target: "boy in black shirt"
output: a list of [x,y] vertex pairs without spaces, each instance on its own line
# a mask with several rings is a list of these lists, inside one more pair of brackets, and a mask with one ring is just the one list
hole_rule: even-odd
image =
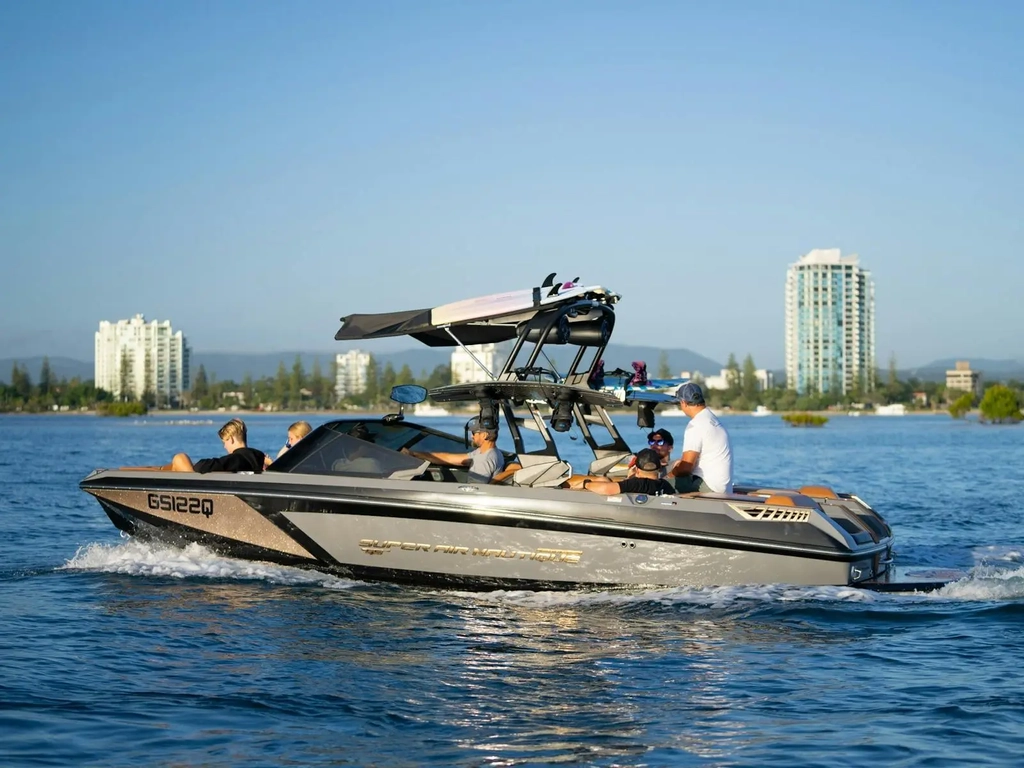
[[637,452],[635,463],[631,470],[631,475],[621,482],[598,476],[588,476],[573,479],[569,487],[574,490],[586,490],[603,495],[613,495],[621,493],[640,493],[650,495],[675,495],[675,488],[667,481],[659,477],[661,466],[660,456],[653,449],[647,448]]
[[171,462],[165,469],[203,473],[214,472],[263,472],[265,456],[262,452],[247,446],[247,429],[243,421],[237,418],[229,421],[217,432],[227,453],[224,457],[202,459],[193,463],[187,454],[183,453],[176,454]]

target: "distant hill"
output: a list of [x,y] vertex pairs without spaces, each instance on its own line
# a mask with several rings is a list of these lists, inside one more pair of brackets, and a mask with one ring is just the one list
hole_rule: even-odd
[[[241,382],[248,373],[257,379],[276,375],[280,363],[290,370],[298,354],[306,373],[311,372],[315,361],[319,360],[322,371],[326,374],[334,357],[334,352],[302,352],[290,351],[248,354],[194,351],[191,360],[191,369],[193,376],[201,364],[209,375],[221,381],[230,380]],[[390,362],[396,370],[407,364],[416,376],[431,372],[436,366],[449,363],[451,348],[437,348],[422,346],[394,352],[374,354],[375,359],[383,366]],[[617,367],[629,369],[632,361],[642,360],[647,363],[649,374],[656,375],[662,350],[658,348],[611,344],[606,351],[604,357],[607,371]],[[698,370],[705,374],[717,374],[722,364],[686,349],[666,350],[668,364],[673,377],[683,370]],[[93,361],[81,361],[68,358],[52,357],[49,362],[56,377],[92,379],[94,375]],[[9,381],[11,370],[15,362],[27,368],[34,383],[38,381],[43,357],[0,359],[0,383]],[[557,347],[549,347],[550,353],[559,366],[565,367],[571,361],[567,354],[561,354]]]
[[[50,357],[49,361],[51,370],[57,379],[64,378],[70,379],[76,377],[86,381],[94,378],[94,361],[84,361],[63,357]],[[35,356],[20,358],[0,358],[0,382],[9,384],[13,367],[16,363],[26,369],[33,383],[38,383],[44,356]]]

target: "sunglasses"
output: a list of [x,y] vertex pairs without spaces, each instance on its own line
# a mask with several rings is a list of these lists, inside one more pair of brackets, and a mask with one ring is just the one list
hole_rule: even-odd
[[666,444],[666,441],[663,439],[649,439],[648,444],[652,446],[656,445],[658,446],[662,446]]

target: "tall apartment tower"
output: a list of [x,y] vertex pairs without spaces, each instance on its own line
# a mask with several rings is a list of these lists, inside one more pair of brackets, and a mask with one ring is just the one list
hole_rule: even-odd
[[342,399],[350,395],[357,395],[366,391],[368,384],[368,372],[370,361],[370,354],[361,350],[356,349],[345,353],[337,353],[336,358],[336,370],[335,393],[338,400]]
[[861,268],[857,254],[842,256],[839,249],[814,249],[788,268],[785,291],[785,358],[787,387],[801,393],[814,392],[826,393],[838,388],[842,395],[858,389],[866,392],[874,389],[876,376],[874,306],[874,284],[869,271]]
[[146,321],[141,313],[130,319],[113,322],[101,321],[95,336],[95,354],[94,371],[95,385],[119,397],[133,397],[140,400],[146,393],[153,394],[157,405],[179,405],[182,396],[190,387],[189,363],[191,351],[181,331],[174,332],[169,321]]

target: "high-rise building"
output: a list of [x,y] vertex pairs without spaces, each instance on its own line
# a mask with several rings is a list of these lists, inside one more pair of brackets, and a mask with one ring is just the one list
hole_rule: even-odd
[[357,349],[344,353],[336,354],[336,370],[335,393],[338,400],[342,399],[348,396],[361,394],[366,391],[368,383],[368,373],[370,362],[370,354]]
[[815,249],[803,256],[788,268],[785,291],[785,355],[787,387],[802,393],[829,393],[837,389],[843,394],[857,390],[865,392],[875,389],[875,358],[874,285],[870,272],[860,267],[858,255],[841,256],[839,249]]
[[498,373],[497,368],[501,362],[497,345],[493,343],[470,345],[465,348],[457,347],[452,351],[450,359],[452,385],[467,382],[488,380],[488,374],[482,369],[481,364],[490,374]]
[[113,322],[101,321],[95,336],[95,385],[119,398],[152,396],[157,406],[180,404],[182,396],[190,387],[189,364],[191,352],[181,331],[173,332],[170,321],[146,321],[141,313],[130,319]]

